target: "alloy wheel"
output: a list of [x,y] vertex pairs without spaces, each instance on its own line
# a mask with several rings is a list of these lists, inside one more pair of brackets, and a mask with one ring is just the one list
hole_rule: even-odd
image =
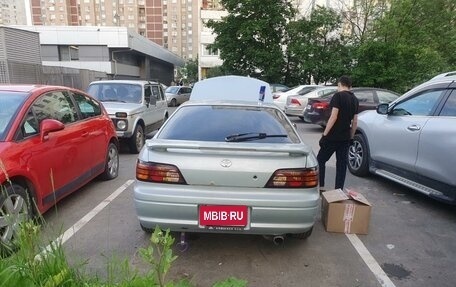
[[352,169],[356,170],[360,168],[363,160],[364,153],[363,148],[360,142],[358,141],[354,141],[354,142],[349,148],[348,158],[349,164],[352,168]]

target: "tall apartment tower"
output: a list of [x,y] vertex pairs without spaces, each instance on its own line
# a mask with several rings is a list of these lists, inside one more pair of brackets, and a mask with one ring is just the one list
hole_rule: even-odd
[[25,4],[24,0],[0,0],[0,25],[26,25],[27,23],[26,13],[25,8]]
[[196,59],[198,54],[198,47],[199,1],[193,0],[170,0],[166,1],[163,1],[163,31],[164,47],[186,59]]

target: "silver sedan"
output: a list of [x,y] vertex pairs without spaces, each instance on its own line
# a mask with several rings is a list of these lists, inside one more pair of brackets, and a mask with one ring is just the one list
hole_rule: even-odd
[[304,143],[284,113],[272,103],[258,104],[254,102],[236,101],[190,101],[179,107],[162,127],[153,139],[147,141],[146,146],[139,155],[136,170],[137,180],[134,189],[134,200],[140,225],[145,230],[151,230],[157,226],[174,231],[197,232],[215,232],[272,235],[292,234],[301,238],[306,238],[311,234],[319,206],[318,175],[317,161],[310,147]]

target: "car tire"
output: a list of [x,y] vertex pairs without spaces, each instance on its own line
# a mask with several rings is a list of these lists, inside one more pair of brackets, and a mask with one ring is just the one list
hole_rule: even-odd
[[366,142],[365,137],[361,134],[356,134],[353,140],[353,144],[349,147],[348,158],[348,168],[351,173],[357,176],[367,176],[369,173],[369,153]]
[[16,250],[17,248],[14,243],[14,239],[17,239],[18,234],[21,224],[30,220],[33,218],[33,213],[32,204],[29,195],[24,187],[13,182],[14,183],[7,183],[1,186],[0,201],[0,222],[4,222],[0,229],[0,258],[7,256]]
[[143,128],[141,125],[137,125],[131,138],[130,139],[129,147],[132,154],[138,154],[141,150],[145,143],[145,136]]
[[172,107],[176,107],[177,106],[177,102],[176,99],[172,99],[170,103],[171,108]]
[[148,228],[144,226],[140,223],[140,226],[142,230],[146,233],[153,233],[154,230],[152,228]]
[[307,231],[303,233],[293,234],[292,233],[292,237],[298,239],[302,240],[306,239],[311,235],[313,231],[313,227],[311,228]]
[[118,176],[119,166],[119,154],[117,146],[113,143],[111,141],[108,146],[105,165],[105,169],[101,176],[102,180],[110,180],[115,178]]

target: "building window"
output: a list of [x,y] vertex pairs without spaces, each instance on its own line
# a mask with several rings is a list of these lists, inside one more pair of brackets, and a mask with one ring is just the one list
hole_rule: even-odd
[[208,49],[208,44],[203,44],[202,47],[202,55],[205,56],[217,56],[219,55],[219,51],[216,49]]
[[70,61],[79,60],[79,47],[77,46],[72,46],[60,45],[59,47],[58,45],[59,57],[59,61]]

